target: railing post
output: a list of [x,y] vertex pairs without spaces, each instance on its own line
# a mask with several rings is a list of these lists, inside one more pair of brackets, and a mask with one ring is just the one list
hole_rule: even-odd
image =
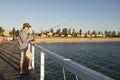
[[45,59],[45,55],[41,50],[41,54],[40,58],[41,60],[40,67],[41,65],[40,69],[41,67],[41,71],[40,74],[41,72],[40,76],[40,80],[44,80],[44,71]]
[[28,43],[28,49],[30,52],[30,43]]
[[[84,66],[73,61],[69,59],[59,55],[55,53],[40,46],[35,44],[35,47],[39,49],[40,50],[41,50],[40,54],[41,52],[40,59],[41,59],[40,62],[40,69],[41,67],[40,72],[41,70],[40,75],[40,80],[44,80],[44,69],[45,63],[44,65],[45,61],[45,54],[51,58],[51,59],[59,64],[67,70],[71,72],[76,75],[77,75],[76,78],[76,80],[78,80],[78,78],[85,80],[115,80],[102,74],[91,69]],[[64,73],[64,70],[63,71]]]
[[32,64],[33,70],[34,68],[34,54],[35,48],[36,47],[32,46],[32,56],[33,54]]

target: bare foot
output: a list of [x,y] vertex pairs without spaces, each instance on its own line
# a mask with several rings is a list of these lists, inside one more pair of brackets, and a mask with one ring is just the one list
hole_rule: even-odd
[[20,71],[20,76],[22,73],[22,71]]
[[32,70],[33,68],[34,67],[30,66],[29,65],[28,70]]

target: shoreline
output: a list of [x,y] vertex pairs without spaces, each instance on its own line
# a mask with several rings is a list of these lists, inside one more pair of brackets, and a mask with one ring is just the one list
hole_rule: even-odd
[[59,37],[55,37],[47,38],[36,37],[36,39],[35,43],[44,43],[42,42],[49,43],[75,43],[88,42],[120,42],[120,38],[64,38],[60,37],[59,39]]
[[[120,42],[120,38],[80,38],[76,37],[78,38],[71,37],[73,38],[61,37],[46,37],[44,38],[40,37],[36,37],[35,40],[36,38],[35,43],[44,43],[42,42],[49,43],[77,43],[90,42]],[[0,45],[2,41],[2,37],[0,37]]]

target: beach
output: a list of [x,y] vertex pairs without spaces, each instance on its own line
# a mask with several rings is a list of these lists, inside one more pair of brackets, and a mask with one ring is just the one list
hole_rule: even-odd
[[62,37],[64,38],[60,37],[54,37],[48,38],[36,37],[36,41],[34,42],[38,43],[42,42],[51,43],[62,43],[63,42],[68,43],[72,43],[77,42],[75,43],[86,42],[120,42],[120,38],[66,38]]
[[[36,37],[35,39],[35,43],[39,43],[43,42],[50,43],[63,43],[61,42],[69,43],[73,43],[76,42],[74,43],[87,42],[120,42],[120,38],[77,38],[71,37],[73,38],[61,37],[46,37],[44,38],[40,37]],[[0,43],[1,43],[3,38],[0,36]]]

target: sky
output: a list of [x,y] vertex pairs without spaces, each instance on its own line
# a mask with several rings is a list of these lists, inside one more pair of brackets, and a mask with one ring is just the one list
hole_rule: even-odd
[[[84,31],[88,31],[88,30],[92,31],[94,30],[99,31],[109,30],[114,31],[112,30],[119,31],[120,31],[120,0],[0,0],[0,25],[2,28],[3,26],[6,31],[10,31],[14,26],[17,29],[21,29],[23,24],[23,23],[28,22],[32,26],[31,30],[35,30],[36,32],[40,32],[42,29],[43,31],[49,29],[54,26],[58,25],[60,26],[56,27],[56,29],[61,28],[67,28],[76,29],[76,31],[79,31],[81,29]],[[59,25],[60,23],[62,25]]]

